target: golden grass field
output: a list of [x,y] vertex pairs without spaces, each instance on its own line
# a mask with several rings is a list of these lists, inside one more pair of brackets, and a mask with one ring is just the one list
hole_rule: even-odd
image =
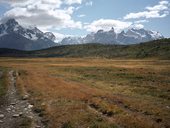
[[42,121],[50,128],[125,128],[170,128],[170,60],[114,60],[110,59],[74,58],[0,58],[0,69],[5,67],[14,69],[19,72],[19,76],[17,79],[17,87],[20,92],[20,96],[27,92],[30,94],[30,101],[34,106],[34,110],[38,112],[43,119]]

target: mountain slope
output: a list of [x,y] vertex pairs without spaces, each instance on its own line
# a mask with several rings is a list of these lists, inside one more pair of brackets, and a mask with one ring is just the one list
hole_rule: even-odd
[[36,50],[46,48],[48,48],[56,45],[53,41],[54,37],[55,38],[53,34],[49,33],[45,33],[41,32],[38,28],[35,27],[25,28],[21,26],[13,19],[12,19],[7,20],[7,21],[0,25],[0,48],[9,48],[23,50]]
[[93,44],[84,44],[74,45],[58,46],[42,50],[26,52],[23,51],[9,50],[0,49],[0,56],[17,56],[36,57],[91,57],[110,58],[151,58],[166,59],[170,59],[170,39],[160,39],[162,40],[157,40],[149,42],[139,44],[127,45],[113,45]]

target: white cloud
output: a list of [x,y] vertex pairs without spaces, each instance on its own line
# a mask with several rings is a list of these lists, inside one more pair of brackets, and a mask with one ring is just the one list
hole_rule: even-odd
[[[59,0],[20,0],[16,2],[9,0],[5,1],[10,4],[11,8],[11,9],[7,11],[4,15],[4,18],[14,18],[22,24],[26,25],[30,25],[36,23],[37,27],[46,28],[54,28],[58,29],[65,28],[74,28],[81,29],[82,27],[82,23],[79,21],[75,21],[72,19],[72,15],[75,10],[76,10],[71,4],[77,3],[81,4],[82,0],[65,0],[67,1]],[[62,3],[63,4],[70,4],[69,6],[65,8],[61,8]]]
[[140,24],[134,24],[129,27],[130,28],[140,29],[144,28],[144,25]]
[[87,16],[83,14],[77,16],[81,18]]
[[0,2],[11,3],[21,3],[29,1],[30,0],[23,0],[25,1],[21,0],[1,0]]
[[144,18],[148,18],[146,19],[151,18],[161,18],[166,17],[168,13],[165,13],[161,14],[157,11],[146,11],[142,12],[136,13],[131,13],[125,16],[124,19],[133,19]]
[[147,10],[154,11],[160,11],[168,9],[169,3],[168,1],[160,1],[159,4],[152,7],[148,6],[150,7],[146,7]]
[[146,7],[146,11],[134,13],[130,13],[125,16],[124,19],[133,19],[144,18],[148,18],[146,19],[151,18],[162,18],[167,16],[168,14],[169,16],[169,9],[170,5],[168,1],[163,1],[159,2],[159,4],[152,7],[148,6],[150,7]]
[[129,27],[132,23],[133,22],[125,22],[117,20],[107,19],[99,19],[101,20],[94,21],[90,24],[84,26],[84,27],[87,31],[94,32],[98,31],[98,30],[102,29],[106,31],[110,30],[113,26],[116,32],[120,32],[120,31]]
[[42,0],[42,3],[46,4],[50,4],[61,5],[63,3],[59,0]]
[[55,42],[59,42],[64,38],[68,36],[65,35],[60,33],[54,32],[52,33],[54,34],[56,38]]
[[41,3],[46,4],[52,4],[57,6],[62,4],[66,4],[70,5],[75,4],[82,4],[82,1],[84,0],[1,0],[0,2],[4,2],[7,3],[15,5],[13,6],[17,5],[15,6],[22,5],[20,6],[25,5],[30,3],[34,3],[38,1],[41,1]]
[[53,42],[59,43],[57,42],[63,41],[61,40],[67,37],[76,37],[76,35],[68,35],[56,32],[53,32],[54,36],[55,34],[56,40]]
[[82,2],[82,0],[65,0],[65,3],[70,5],[73,4],[81,4]]
[[91,1],[88,2],[87,1],[85,5],[88,6],[92,6],[93,4],[93,2]]
[[139,20],[134,22],[137,24],[140,23],[146,23],[150,21],[146,20]]

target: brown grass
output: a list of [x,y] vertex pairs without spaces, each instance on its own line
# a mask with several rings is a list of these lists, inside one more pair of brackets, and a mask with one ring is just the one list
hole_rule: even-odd
[[130,128],[134,127],[139,128],[147,128],[170,127],[170,107],[170,61],[166,60],[118,60],[98,59],[86,58],[88,59],[62,58],[44,58],[28,59],[18,58],[20,59],[12,58],[0,58],[0,66],[7,67],[11,67],[19,71],[20,75],[17,79],[17,84],[22,93],[27,93],[31,94],[30,101],[36,107],[33,109],[41,109],[40,116],[43,116],[43,122],[47,124],[50,128],[63,127],[70,127],[85,128],[90,127],[94,128],[99,127],[103,128],[121,127],[125,127]]

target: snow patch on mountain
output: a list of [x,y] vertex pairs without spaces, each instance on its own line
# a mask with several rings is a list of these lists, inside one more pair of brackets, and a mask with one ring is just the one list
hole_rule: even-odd
[[152,37],[154,39],[159,39],[163,38],[163,35],[156,31],[150,31],[149,33]]
[[1,33],[0,36],[1,37],[8,34],[9,33],[6,33],[5,31]]
[[44,32],[44,36],[49,39],[53,41],[55,41],[56,38],[54,34],[50,32],[46,32],[45,34]]

